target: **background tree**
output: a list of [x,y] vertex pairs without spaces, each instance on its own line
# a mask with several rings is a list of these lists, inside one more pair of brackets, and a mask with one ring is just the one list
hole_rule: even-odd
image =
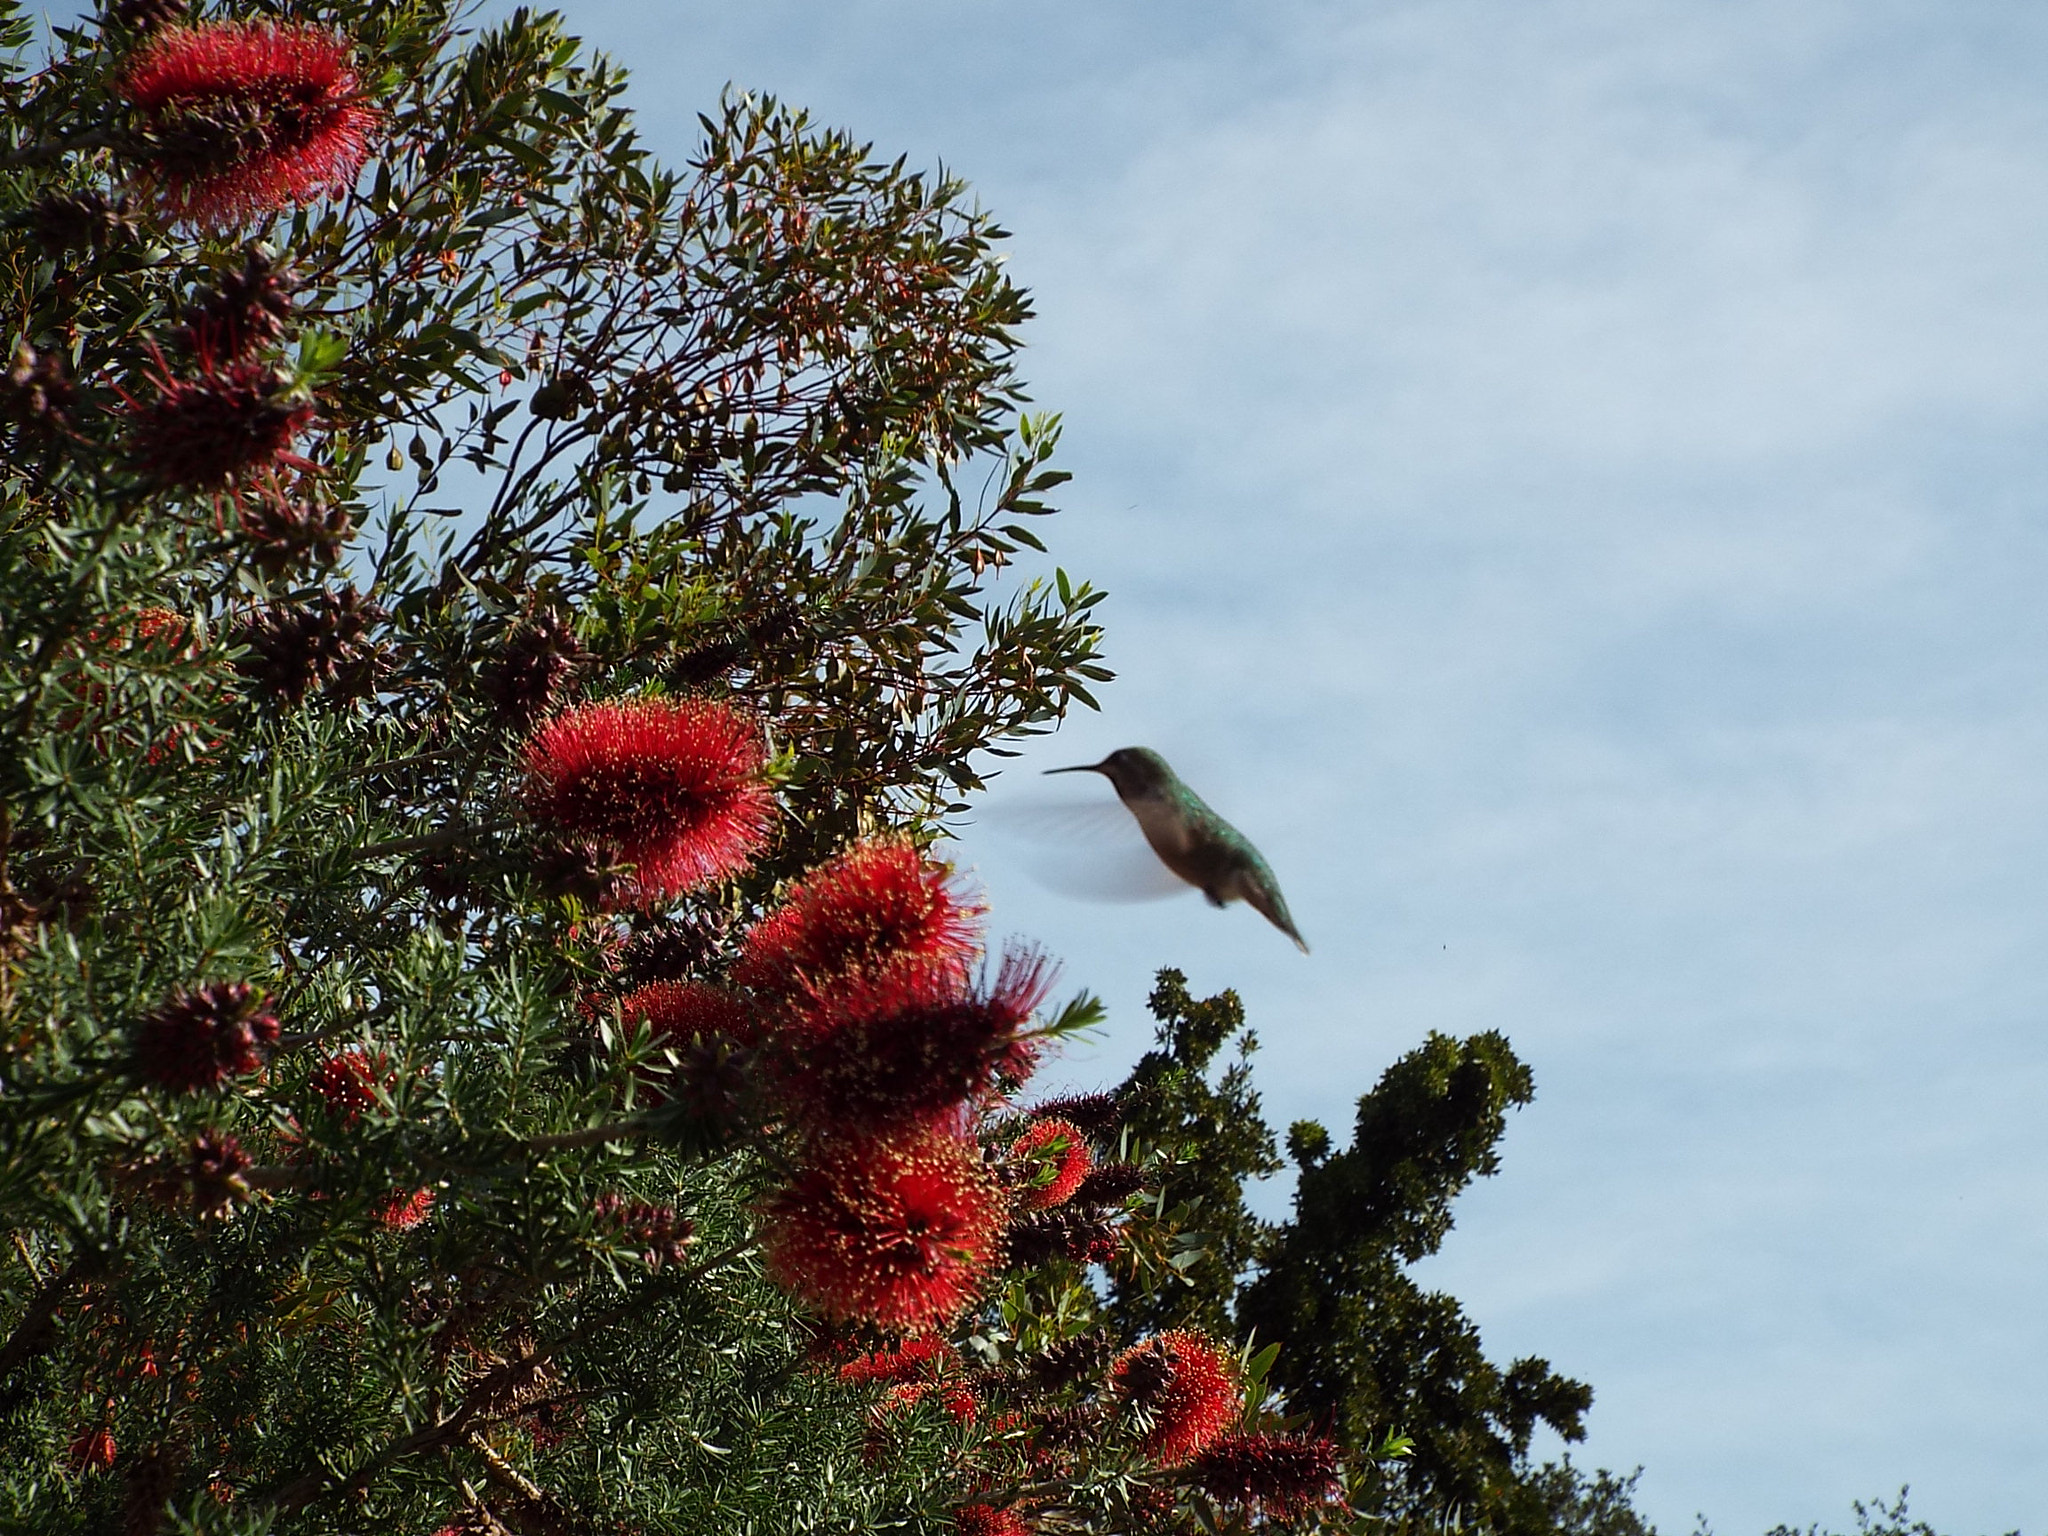
[[[1534,1357],[1496,1366],[1455,1298],[1420,1288],[1404,1268],[1437,1250],[1452,1226],[1451,1201],[1475,1178],[1496,1172],[1508,1111],[1533,1099],[1533,1077],[1498,1033],[1461,1040],[1435,1035],[1393,1064],[1359,1101],[1352,1146],[1333,1152],[1331,1135],[1314,1121],[1294,1124],[1286,1141],[1299,1173],[1291,1220],[1268,1224],[1250,1212],[1244,1187],[1281,1167],[1249,1073],[1256,1041],[1233,992],[1196,1001],[1178,971],[1162,971],[1151,1000],[1160,1042],[1119,1089],[1124,1123],[1151,1172],[1156,1200],[1134,1220],[1102,1316],[1122,1337],[1188,1323],[1242,1334],[1271,1351],[1268,1380],[1283,1406],[1334,1438],[1374,1473],[1351,1490],[1358,1511],[1401,1524],[1454,1522],[1497,1532],[1645,1531],[1627,1501],[1632,1480],[1579,1474],[1568,1462],[1533,1465],[1529,1447],[1539,1425],[1576,1441],[1593,1393]],[[1213,1064],[1233,1041],[1237,1055],[1217,1074]]]

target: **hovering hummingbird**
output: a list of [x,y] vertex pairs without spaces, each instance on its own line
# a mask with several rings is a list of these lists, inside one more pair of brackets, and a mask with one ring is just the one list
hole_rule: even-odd
[[1184,784],[1158,753],[1138,746],[1118,749],[1098,764],[1046,770],[1050,773],[1095,772],[1109,779],[1125,806],[1131,811],[1151,848],[1171,873],[1199,889],[1216,908],[1241,898],[1294,941],[1305,954],[1310,948],[1296,929],[1271,870],[1255,848]]

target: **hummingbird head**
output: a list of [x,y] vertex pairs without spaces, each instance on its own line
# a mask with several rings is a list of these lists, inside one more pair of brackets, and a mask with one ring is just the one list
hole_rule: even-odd
[[1100,773],[1111,781],[1122,799],[1141,798],[1159,793],[1174,781],[1174,773],[1158,753],[1142,747],[1127,747],[1113,752],[1100,763],[1050,770],[1046,773],[1087,772]]

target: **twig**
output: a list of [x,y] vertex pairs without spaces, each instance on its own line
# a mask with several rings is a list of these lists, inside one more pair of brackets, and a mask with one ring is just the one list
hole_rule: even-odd
[[553,1502],[545,1492],[495,1451],[480,1434],[472,1431],[464,1436],[465,1443],[480,1456],[493,1479],[501,1482],[515,1491],[523,1498],[537,1504],[547,1504]]
[[649,1125],[645,1117],[636,1116],[625,1120],[607,1122],[570,1132],[555,1133],[529,1138],[522,1143],[523,1148],[534,1151],[545,1151],[584,1147],[615,1140],[623,1140],[648,1133]]
[[43,1282],[32,1298],[21,1321],[0,1351],[0,1380],[4,1380],[20,1366],[47,1347],[45,1331],[65,1294],[84,1272],[87,1259],[80,1255],[62,1272]]
[[359,861],[450,846],[469,837],[485,835],[510,829],[517,824],[508,818],[496,821],[477,824],[462,824],[446,828],[434,833],[389,840],[364,846],[351,852],[351,858]]
[[100,129],[71,138],[29,145],[0,156],[0,169],[11,169],[40,163],[75,151],[116,147],[118,140],[109,130]]

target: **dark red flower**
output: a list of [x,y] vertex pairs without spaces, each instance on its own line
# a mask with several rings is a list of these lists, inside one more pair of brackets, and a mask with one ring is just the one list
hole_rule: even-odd
[[1271,1434],[1229,1434],[1218,1439],[1195,1460],[1191,1469],[1195,1485],[1220,1503],[1283,1521],[1296,1519],[1318,1505],[1336,1500],[1342,1493],[1338,1447],[1327,1439]]
[[430,1214],[435,1202],[434,1189],[423,1187],[412,1191],[396,1190],[373,1210],[375,1218],[381,1225],[393,1230],[402,1231],[409,1230],[425,1221]]
[[238,1201],[247,1197],[249,1188],[240,1176],[252,1165],[252,1160],[233,1135],[203,1131],[195,1137],[185,1172],[190,1182],[192,1204],[196,1215],[215,1216],[225,1214]]
[[1031,1527],[1014,1506],[998,1508],[985,1504],[974,1504],[959,1508],[954,1514],[954,1523],[959,1536],[1030,1536]]
[[632,895],[645,905],[667,900],[743,869],[766,840],[774,799],[761,777],[765,757],[758,726],[730,707],[708,702],[644,699],[585,705],[556,716],[538,729],[526,745],[527,804],[535,818],[574,838],[591,840],[634,868]]
[[668,1264],[680,1262],[685,1248],[693,1241],[694,1224],[689,1218],[679,1218],[672,1205],[628,1201],[614,1193],[601,1196],[593,1203],[592,1211],[600,1225],[612,1232],[643,1244],[640,1257],[650,1268],[659,1269]]
[[902,1123],[934,1124],[956,1118],[972,1101],[1022,1081],[1035,1065],[1035,1043],[1026,1030],[1051,983],[1052,967],[1032,950],[1007,954],[992,986],[976,988],[957,975],[949,961],[902,954],[893,962],[843,976],[789,1021],[779,1068],[787,1097],[801,1119],[814,1129],[877,1130]]
[[112,1466],[116,1455],[115,1440],[110,1430],[103,1426],[78,1430],[70,1442],[69,1453],[73,1467],[82,1471],[104,1470]]
[[960,898],[947,867],[926,860],[911,844],[892,840],[860,844],[808,877],[790,892],[782,907],[752,930],[734,977],[744,985],[775,993],[806,995],[824,990],[824,984],[908,956],[939,972],[965,979],[978,953],[981,908]]
[[897,1332],[925,1332],[946,1323],[973,1299],[982,1278],[997,1261],[1007,1204],[971,1142],[944,1133],[912,1132],[820,1147],[815,1164],[763,1204],[764,1240],[769,1272],[777,1282],[832,1320],[866,1322]]
[[282,339],[297,281],[288,271],[280,270],[260,248],[249,249],[241,272],[225,274],[214,288],[198,291],[185,307],[184,341],[198,357],[215,362],[251,357]]
[[377,1104],[379,1090],[388,1091],[394,1080],[385,1053],[356,1047],[331,1056],[317,1068],[310,1081],[313,1089],[324,1102],[329,1112],[344,1125],[352,1125]]
[[159,31],[122,73],[121,90],[137,112],[142,131],[133,150],[164,213],[173,218],[206,224],[231,223],[351,185],[367,154],[367,138],[378,117],[364,99],[347,38],[324,27],[216,22]]
[[221,492],[254,470],[282,465],[310,470],[312,464],[289,449],[315,413],[312,401],[294,392],[290,379],[264,363],[247,358],[217,363],[204,357],[197,373],[189,378],[175,375],[159,352],[144,376],[156,394],[147,404],[123,392],[129,426],[124,449],[133,470],[157,488]]
[[279,1036],[279,1021],[267,1011],[268,996],[247,982],[207,983],[195,989],[179,989],[142,1020],[135,1041],[135,1067],[143,1079],[182,1093],[218,1088],[232,1078],[259,1070]]
[[1032,1165],[1025,1170],[1028,1181],[1019,1186],[1016,1196],[1017,1204],[1024,1210],[1046,1209],[1064,1204],[1078,1190],[1094,1168],[1094,1158],[1085,1138],[1077,1127],[1062,1119],[1048,1118],[1036,1121],[1010,1146],[1009,1157],[1013,1164]]
[[1242,1396],[1231,1364],[1210,1340],[1190,1330],[1170,1330],[1125,1351],[1111,1364],[1110,1386],[1132,1409],[1142,1431],[1141,1448],[1163,1466],[1181,1465],[1209,1445],[1234,1422],[1242,1408]]
[[1118,1096],[1112,1093],[1096,1093],[1084,1095],[1065,1095],[1036,1104],[1027,1113],[1031,1119],[1055,1118],[1064,1120],[1093,1135],[1107,1135],[1121,1124],[1124,1111]]

